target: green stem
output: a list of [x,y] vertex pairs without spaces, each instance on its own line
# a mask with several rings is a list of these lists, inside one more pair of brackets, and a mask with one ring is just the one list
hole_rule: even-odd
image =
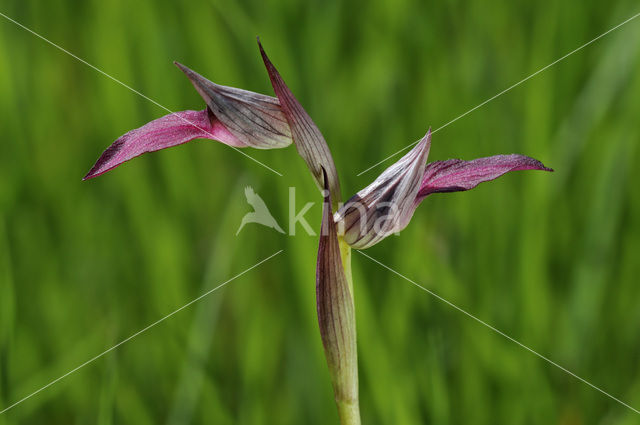
[[[341,425],[361,425],[359,406],[357,360],[355,363],[355,370],[351,371],[353,379],[346,391],[335,392],[337,407]],[[354,293],[351,263],[351,247],[339,236],[339,245],[342,262],[348,284],[351,300],[351,306],[355,312],[354,297]],[[353,332],[356,336],[355,327],[355,314],[354,319],[350,325],[353,326]],[[357,359],[357,346],[354,341],[352,349],[356,352],[355,356]]]
[[351,264],[351,248],[344,240],[341,236],[338,237],[340,250],[343,266],[348,283],[352,299],[352,303],[354,298],[353,289],[353,284]]
[[336,400],[341,425],[361,425],[359,406],[358,401],[352,402],[342,401]]

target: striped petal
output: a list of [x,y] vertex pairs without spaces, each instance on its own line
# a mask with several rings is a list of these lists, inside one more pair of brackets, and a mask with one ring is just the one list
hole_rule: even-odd
[[323,174],[322,169],[324,168],[327,174],[334,208],[341,199],[339,182],[337,173],[332,156],[325,140],[318,128],[287,86],[278,72],[267,56],[262,46],[258,40],[261,54],[269,75],[275,93],[279,100],[283,112],[289,124],[294,143],[300,155],[305,161],[315,180],[318,187],[323,189]]
[[402,230],[408,223],[415,209],[414,202],[418,193],[424,172],[426,160],[429,153],[431,138],[430,130],[419,143],[407,154],[397,162],[388,168],[371,184],[351,198],[335,215],[335,219],[340,225],[340,230],[344,235],[344,239],[351,247],[359,249],[367,248],[379,242],[390,234]]
[[151,122],[122,136],[106,149],[83,180],[98,176],[139,155],[181,144],[197,138],[216,140],[233,147],[251,147],[261,149],[284,148],[292,143],[291,132],[277,98],[230,87],[215,84],[183,65],[175,63],[185,73],[208,106],[204,111],[185,111],[172,113]]
[[425,197],[433,193],[441,193],[463,191],[475,188],[478,184],[495,179],[509,172],[519,170],[533,170],[554,171],[544,166],[540,161],[523,155],[513,154],[509,155],[499,155],[481,158],[469,161],[454,159],[429,163],[425,170],[422,183],[415,202],[420,203]]
[[218,121],[244,146],[262,149],[269,149],[286,147],[292,143],[291,132],[286,119],[276,98],[240,89],[215,84],[180,63],[174,62],[190,80]]

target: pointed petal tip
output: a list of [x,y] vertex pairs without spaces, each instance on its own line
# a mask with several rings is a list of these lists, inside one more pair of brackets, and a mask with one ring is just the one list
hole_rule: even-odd
[[260,40],[259,39],[257,40],[261,56],[270,76],[271,79],[272,77],[273,79],[272,74],[277,74],[278,72],[275,67],[270,60],[265,51]]
[[257,41],[260,53],[262,57],[264,63],[267,64],[267,63],[272,66],[270,61],[263,47],[259,38],[258,36]]
[[82,177],[81,181],[86,181],[94,177],[94,173],[95,165]]
[[514,156],[523,158],[529,162],[531,163],[524,165],[518,169],[525,170],[537,170],[541,171],[554,172],[555,170],[549,167],[547,167],[540,161],[536,159],[530,157],[522,156],[515,154],[513,154]]
[[190,71],[191,71],[190,69],[181,63],[177,61],[173,61],[173,64],[177,67],[183,72],[186,74]]
[[204,97],[203,91],[208,87],[215,89],[216,85],[195,71],[184,65],[174,60],[174,64],[184,73],[194,86],[199,93]]
[[[429,129],[422,139],[415,143],[413,148],[411,152],[422,157],[421,161],[423,165],[426,163],[430,151],[431,143],[431,130]],[[406,155],[412,155],[410,153]]]
[[[423,151],[426,149],[427,151],[430,149],[431,141],[431,130],[429,127],[429,129],[421,139],[411,145],[409,145],[413,147],[412,152]],[[425,160],[426,162],[426,157]]]
[[215,85],[199,74],[188,67],[174,60],[174,63],[186,76],[191,82],[198,93],[202,96],[206,104],[207,98],[205,90],[208,87],[215,87]]
[[95,166],[82,178],[82,181],[87,181],[95,178],[100,176],[115,167],[110,168],[106,170],[101,170],[97,169],[100,168]]
[[428,145],[430,148],[431,140],[431,136],[432,132],[430,126],[427,132],[420,141],[419,143],[424,145]]
[[193,81],[192,76],[199,76],[197,73],[186,66],[177,61],[173,61],[173,64],[177,67],[185,74],[186,74],[189,79]]

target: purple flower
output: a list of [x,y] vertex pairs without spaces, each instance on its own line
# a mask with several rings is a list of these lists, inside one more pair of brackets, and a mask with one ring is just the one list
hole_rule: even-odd
[[478,184],[495,179],[511,171],[522,170],[535,170],[554,171],[544,166],[540,161],[518,154],[492,156],[468,161],[453,159],[425,164],[430,149],[431,135],[429,131],[426,136],[407,154],[397,162],[388,168],[371,184],[357,193],[336,213],[334,218],[340,225],[340,231],[347,243],[353,248],[364,249],[376,244],[390,234],[398,232],[407,226],[417,206],[430,194],[463,191],[475,188]]
[[84,180],[98,176],[139,155],[182,144],[198,138],[216,140],[233,147],[251,147],[259,149],[272,149],[286,147],[292,143],[291,134],[285,117],[276,98],[235,88],[215,84],[185,66],[175,62],[178,67],[185,73],[204,100],[207,106],[203,111],[184,111],[172,113],[155,120],[118,138],[112,145],[107,148],[84,178]]
[[324,190],[324,206],[316,269],[316,288],[318,321],[340,419],[343,425],[359,425],[357,349],[351,266],[351,248],[364,249],[376,244],[390,234],[398,232],[407,226],[417,207],[429,194],[470,190],[483,182],[495,179],[511,171],[522,170],[551,170],[535,159],[520,155],[500,155],[468,161],[456,159],[426,163],[431,144],[430,130],[413,149],[342,206],[338,175],[328,146],[320,131],[287,86],[258,41],[260,51],[277,98],[215,84],[179,63],[175,63],[189,78],[208,107],[200,111],[185,111],[169,114],[121,136],[102,154],[85,179],[98,176],[139,155],[184,143],[197,138],[208,138],[235,147],[251,147],[261,149],[283,148],[293,143],[308,167],[318,187]]

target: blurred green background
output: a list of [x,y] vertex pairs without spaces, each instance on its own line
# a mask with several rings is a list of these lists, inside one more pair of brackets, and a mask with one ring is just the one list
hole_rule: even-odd
[[[201,141],[141,157],[89,183],[80,180],[106,146],[122,134],[166,112],[0,16],[0,410],[282,248],[278,256],[0,416],[0,424],[337,424],[337,417],[315,316],[314,274],[317,239],[298,228],[295,238],[251,224],[235,235],[242,216],[250,210],[242,189],[251,184],[281,224],[286,226],[290,185],[296,188],[296,205],[315,202],[306,218],[318,229],[320,218],[319,195],[296,149],[248,152],[285,175],[281,178],[220,143]],[[516,152],[539,158],[556,173],[519,172],[466,193],[431,196],[418,210],[407,230],[365,252],[635,407],[640,408],[640,199],[638,191],[640,152],[640,17],[434,135],[430,159],[470,158]],[[136,1],[2,0],[1,11],[172,110],[200,109],[204,103],[172,61],[176,59],[218,83],[273,94],[254,39],[257,34],[285,79],[325,135],[334,156],[346,198],[372,181],[384,166],[357,177],[362,170],[515,83],[640,11],[638,1],[556,0],[351,1]],[[356,253],[353,259],[359,342],[362,416],[364,424],[638,424],[640,416]]]

